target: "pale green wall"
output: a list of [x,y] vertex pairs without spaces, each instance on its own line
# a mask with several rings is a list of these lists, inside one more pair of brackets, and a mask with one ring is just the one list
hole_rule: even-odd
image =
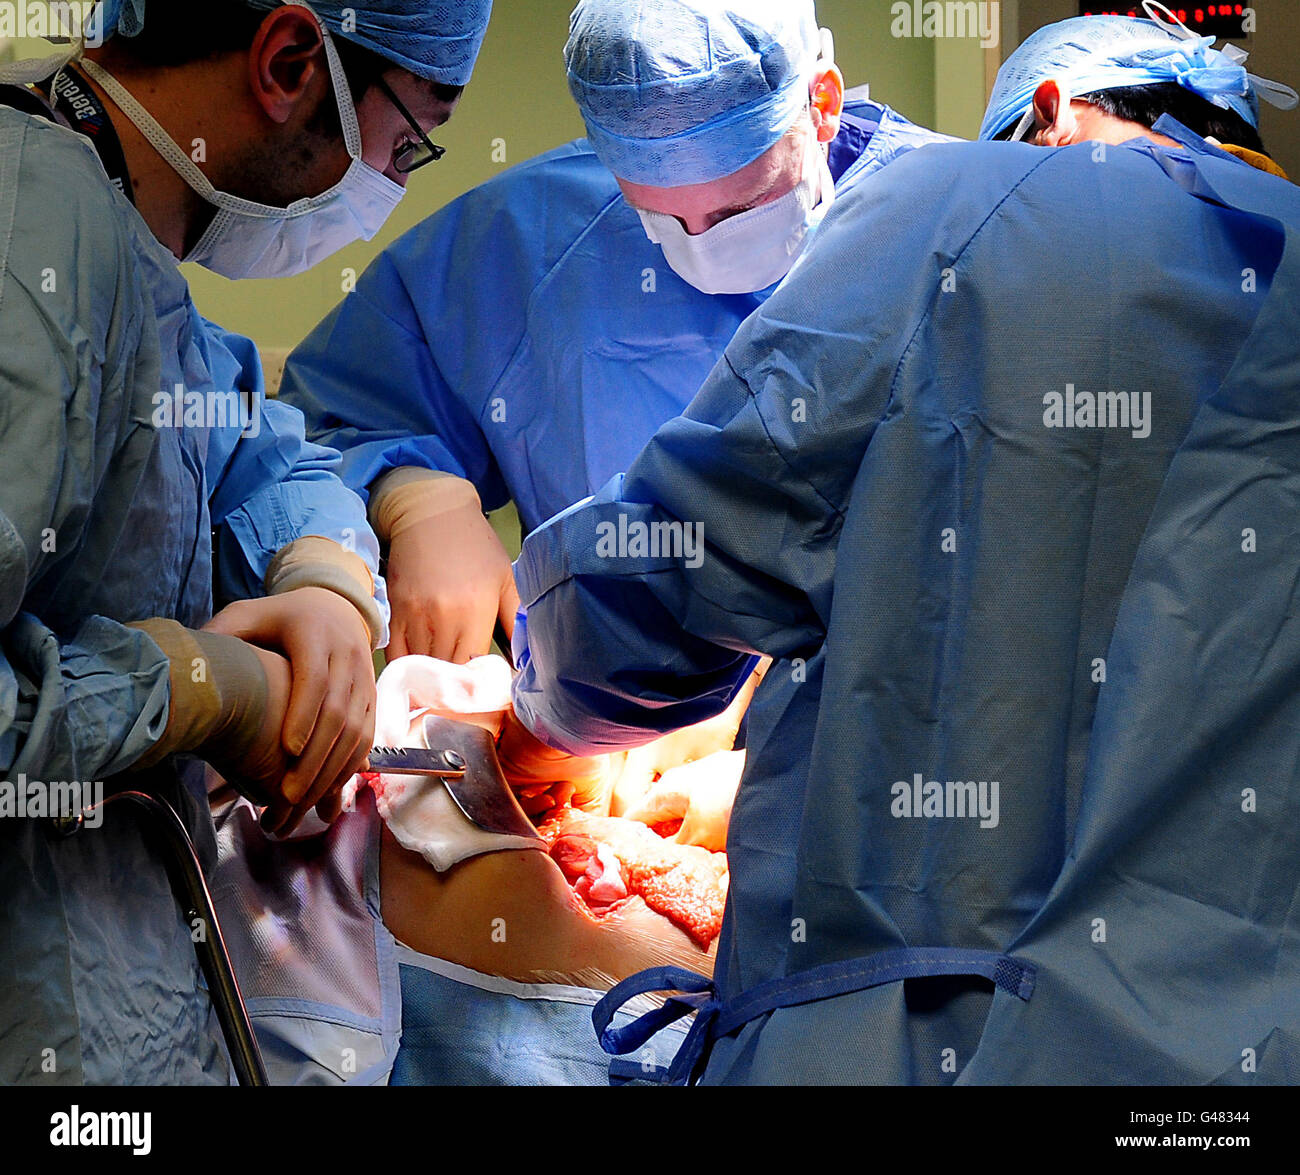
[[935,40],[935,106],[933,126],[950,134],[972,139],[978,136],[987,100],[985,70],[985,52],[977,39],[952,39]]
[[[582,134],[582,124],[565,84],[562,55],[573,0],[496,0],[494,15],[474,79],[455,117],[434,138],[449,149],[446,158],[415,176],[406,199],[376,242],[354,245],[300,278],[232,283],[192,266],[187,268],[197,301],[204,314],[233,330],[248,334],[269,351],[293,347],[343,296],[344,269],[360,271],[385,245],[453,198],[509,166]],[[819,22],[835,31],[838,60],[850,86],[869,82],[873,96],[890,104],[914,121],[956,134],[973,135],[983,108],[984,60],[976,42],[892,38],[891,0],[819,0]],[[17,46],[24,57],[50,51],[44,42]],[[493,161],[499,139],[504,146],[506,163]]]

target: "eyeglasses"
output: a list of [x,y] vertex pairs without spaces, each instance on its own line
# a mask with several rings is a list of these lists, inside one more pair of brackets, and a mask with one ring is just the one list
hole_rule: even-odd
[[392,104],[402,115],[417,137],[418,141],[407,145],[398,154],[394,162],[394,169],[400,174],[409,174],[428,164],[441,160],[446,155],[446,149],[433,143],[410,112],[382,77],[377,77],[376,84]]

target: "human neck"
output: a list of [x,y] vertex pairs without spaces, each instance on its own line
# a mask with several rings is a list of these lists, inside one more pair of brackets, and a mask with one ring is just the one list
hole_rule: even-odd
[[1076,118],[1081,132],[1077,141],[1101,141],[1110,145],[1120,145],[1138,138],[1145,138],[1165,147],[1179,147],[1178,142],[1141,124],[1116,117],[1087,104],[1080,104],[1084,108],[1081,112],[1076,109]]
[[[158,241],[179,259],[183,258],[210,224],[216,210],[198,195],[162,156],[93,76],[85,79],[103,103],[119,139],[131,181],[134,205]],[[179,145],[190,143],[196,152],[201,143],[205,158],[215,158],[231,140],[230,128],[213,121],[212,113],[221,111],[220,95],[195,75],[211,67],[208,62],[168,69],[124,69],[119,61],[103,60],[102,51],[89,51],[86,56],[108,72],[162,125]],[[202,103],[193,101],[193,95],[203,95]]]

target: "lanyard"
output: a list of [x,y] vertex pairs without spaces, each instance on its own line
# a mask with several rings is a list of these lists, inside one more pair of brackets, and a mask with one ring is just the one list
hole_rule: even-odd
[[121,142],[104,105],[79,72],[70,64],[57,73],[51,82],[43,83],[41,88],[47,93],[52,86],[54,109],[73,129],[90,140],[114,186],[134,204],[133,188]]
[[[20,84],[0,84],[0,104],[52,121],[59,121],[88,139],[96,151],[112,184],[134,205],[133,186],[120,140],[103,103],[71,64],[64,64],[54,76],[27,87]],[[51,87],[54,91],[53,106],[50,100]]]
[[[96,151],[112,185],[134,204],[133,186],[120,140],[104,105],[79,72],[69,63],[64,62],[53,76],[34,83],[29,87],[15,83],[0,83],[0,104],[52,121],[59,121],[89,140]],[[51,88],[54,93],[51,107]]]

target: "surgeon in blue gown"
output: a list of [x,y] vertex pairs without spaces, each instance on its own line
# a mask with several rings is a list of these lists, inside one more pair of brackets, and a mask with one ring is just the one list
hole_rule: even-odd
[[[381,90],[346,76],[342,56],[383,78],[428,120],[444,118],[468,75],[488,18],[489,0],[434,14],[411,0],[279,5],[275,0],[226,0],[190,7],[143,0],[112,0],[102,46],[5,71],[0,101],[0,792],[0,1083],[168,1084],[229,1082],[190,935],[165,878],[164,860],[129,814],[99,812],[75,838],[59,839],[47,818],[15,810],[15,788],[56,781],[95,784],[147,767],[185,820],[207,867],[215,849],[201,762],[175,760],[186,753],[217,765],[266,809],[269,830],[292,828],[314,804],[327,820],[339,811],[341,786],[365,760],[374,735],[372,648],[385,642],[387,611],[363,503],[337,479],[338,454],[306,441],[300,416],[286,405],[266,402],[256,349],[199,317],[177,259],[186,256],[230,277],[292,273],[379,226],[402,193],[411,126]],[[208,115],[221,92],[223,124],[208,123],[210,176],[169,141],[199,106]],[[238,153],[265,148],[274,170]],[[345,24],[355,44],[338,49]],[[242,201],[220,186],[236,181]]]
[[860,91],[845,95],[828,36],[819,33],[812,0],[673,0],[583,0],[574,11],[565,55],[570,86],[589,135],[519,166],[455,201],[382,253],[343,302],[291,356],[281,395],[305,413],[311,438],[344,452],[343,478],[370,502],[370,516],[387,547],[393,635],[389,656],[420,652],[459,662],[488,651],[497,620],[511,631],[517,603],[508,555],[482,514],[515,502],[525,534],[626,467],[657,428],[684,408],[744,319],[766,300],[833,199],[905,152],[946,137],[921,129]]
[[[595,1021],[638,990],[687,989],[700,1013],[669,1077],[717,1083],[1234,1083],[1300,1080],[1300,631],[1294,609],[1300,397],[1300,190],[1218,147],[1252,135],[1260,86],[1239,61],[1179,29],[1121,17],[1102,25],[1067,22],[1013,54],[1000,76],[985,134],[1019,126],[1023,142],[942,145],[906,157],[839,200],[787,282],[747,321],[685,414],[665,425],[627,472],[529,537],[516,569],[525,615],[516,629],[516,710],[537,736],[574,755],[626,747],[718,712],[762,653],[775,659],[751,709],[750,755],[728,834],[731,888],[714,984],[663,970],[620,984]],[[1170,82],[1196,98],[1197,128],[1161,116],[1152,128],[1103,111],[1090,94]],[[689,526],[703,561],[644,544]],[[609,1050],[633,1050],[661,1018],[605,1035]]]

